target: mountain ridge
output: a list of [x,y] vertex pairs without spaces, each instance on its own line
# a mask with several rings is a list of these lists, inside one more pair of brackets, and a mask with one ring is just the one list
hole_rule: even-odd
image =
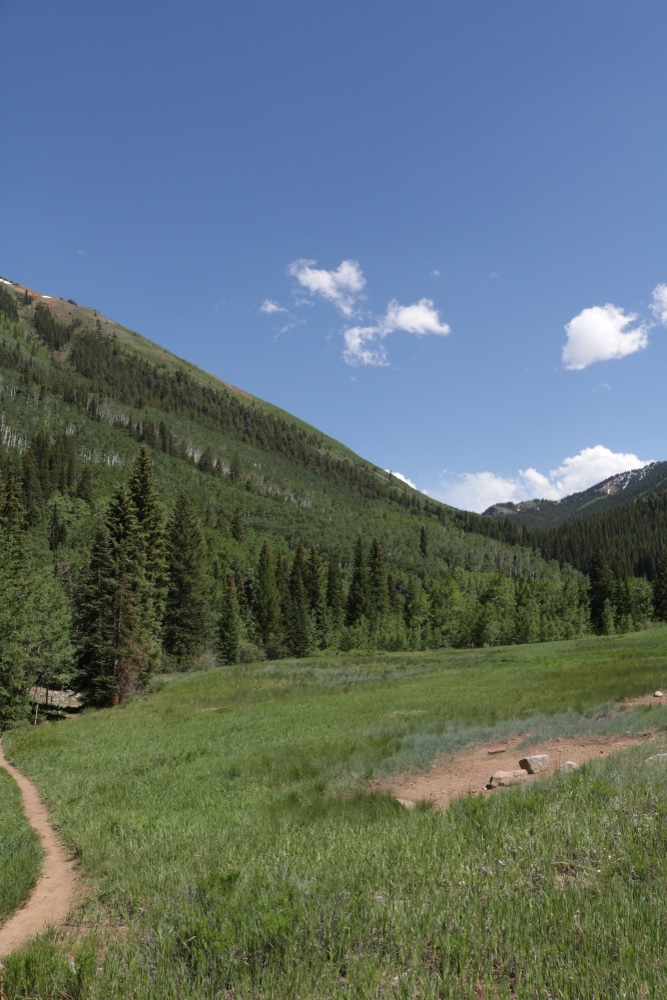
[[493,518],[510,518],[513,522],[529,528],[544,529],[556,528],[570,521],[615,509],[657,490],[667,484],[667,461],[654,461],[642,467],[614,474],[586,489],[569,495],[558,500],[534,499],[517,503],[507,502],[493,504],[484,511],[482,516]]

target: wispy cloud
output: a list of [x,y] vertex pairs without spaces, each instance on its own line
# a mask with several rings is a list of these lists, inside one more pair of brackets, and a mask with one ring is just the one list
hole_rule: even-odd
[[432,271],[431,269],[430,276],[433,277],[439,277],[441,276],[441,272],[437,269],[433,269]]
[[603,306],[595,306],[585,309],[571,320],[565,327],[567,339],[562,351],[562,360],[567,370],[581,370],[596,362],[625,357],[645,348],[648,344],[648,332],[649,326],[642,322],[630,329],[631,325],[637,321],[637,314],[626,314],[623,309],[609,303]]
[[266,314],[287,313],[288,309],[279,305],[277,302],[266,298],[260,305],[260,312]]
[[299,259],[289,266],[288,273],[297,280],[299,286],[313,296],[318,296],[330,302],[346,317],[350,317],[354,314],[357,304],[362,297],[366,282],[358,262],[351,260],[343,260],[336,270],[326,270],[315,267],[316,260]]
[[663,326],[667,326],[667,284],[659,284],[654,289],[652,293],[651,310],[657,321]]
[[380,366],[388,365],[385,347],[382,342],[387,335],[398,330],[417,336],[432,334],[445,336],[451,332],[448,324],[443,321],[432,300],[424,298],[412,305],[402,306],[395,300],[390,301],[385,315],[372,325],[351,327],[344,330],[345,351],[344,358],[347,363]]
[[558,468],[552,470],[546,475],[531,467],[519,471],[515,476],[505,477],[488,471],[477,473],[464,473],[459,476],[445,480],[437,498],[456,507],[481,512],[496,503],[542,499],[557,500],[568,495],[582,491],[616,474],[650,464],[650,460],[643,460],[633,453],[616,453],[602,445],[582,449],[577,455],[566,458]]

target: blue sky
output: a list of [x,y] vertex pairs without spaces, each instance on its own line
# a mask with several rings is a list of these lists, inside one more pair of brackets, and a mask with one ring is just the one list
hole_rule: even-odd
[[564,495],[642,461],[664,458],[664,377],[667,359],[667,62],[667,4],[651,0],[471,0],[427,2],[202,2],[0,0],[3,113],[0,213],[0,274],[39,290],[90,305],[220,376],[314,424],[382,467],[400,472],[433,496],[474,510],[505,499]]

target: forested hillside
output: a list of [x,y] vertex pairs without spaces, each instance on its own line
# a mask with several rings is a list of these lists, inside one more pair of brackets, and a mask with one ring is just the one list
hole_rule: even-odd
[[0,577],[0,725],[25,714],[28,686],[75,686],[91,704],[112,704],[143,686],[154,670],[311,654],[324,649],[417,649],[521,642],[574,637],[589,630],[636,629],[652,619],[654,589],[630,567],[605,590],[600,618],[585,575],[563,563],[567,556],[519,527],[459,512],[429,499],[299,420],[212,377],[89,309],[43,296],[5,280],[0,285],[0,522],[4,555]]

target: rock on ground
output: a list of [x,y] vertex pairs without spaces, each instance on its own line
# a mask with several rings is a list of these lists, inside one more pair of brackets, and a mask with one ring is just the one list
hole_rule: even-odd
[[549,754],[540,754],[525,757],[519,760],[519,767],[532,775],[540,773],[546,770],[549,764]]

